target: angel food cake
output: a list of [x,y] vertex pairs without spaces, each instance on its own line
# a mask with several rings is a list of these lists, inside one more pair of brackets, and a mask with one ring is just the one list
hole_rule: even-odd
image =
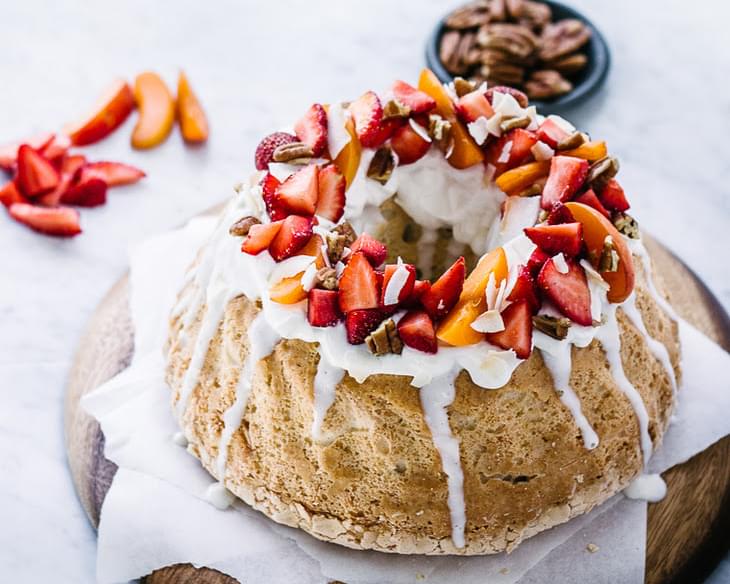
[[237,497],[280,523],[301,528],[321,539],[354,548],[417,554],[488,554],[512,549],[526,538],[591,509],[625,487],[642,472],[667,427],[676,394],[680,352],[676,322],[668,303],[653,285],[650,262],[617,175],[618,164],[605,147],[557,116],[542,117],[520,92],[504,87],[477,87],[460,79],[445,87],[426,69],[415,87],[399,80],[385,93],[369,91],[350,103],[311,106],[291,130],[264,137],[256,152],[256,174],[239,188],[191,269],[171,315],[167,372],[175,413],[191,451],[217,481],[209,494],[221,506]]

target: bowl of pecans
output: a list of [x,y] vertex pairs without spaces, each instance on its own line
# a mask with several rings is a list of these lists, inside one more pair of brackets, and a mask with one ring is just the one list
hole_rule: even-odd
[[596,91],[605,81],[610,65],[610,54],[604,38],[591,22],[572,8],[551,0],[475,0],[451,12],[439,23],[428,41],[426,52],[427,64],[445,84],[458,76],[477,83],[487,82],[489,86],[500,85],[512,86],[525,92],[533,104],[546,111],[559,110],[583,100]]

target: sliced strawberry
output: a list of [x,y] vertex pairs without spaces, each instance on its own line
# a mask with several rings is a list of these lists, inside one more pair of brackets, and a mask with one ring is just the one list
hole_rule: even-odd
[[285,219],[288,214],[276,197],[276,191],[281,183],[274,175],[267,173],[261,181],[262,192],[262,196],[269,216],[272,221],[277,221]]
[[399,125],[398,120],[393,120],[383,121],[383,109],[380,101],[377,95],[373,91],[368,91],[359,98],[350,104],[349,108],[354,120],[356,133],[363,147],[370,148],[377,148],[392,135]]
[[537,142],[537,138],[535,134],[523,129],[515,129],[505,134],[495,141],[490,144],[486,152],[486,161],[496,167],[495,177],[512,168],[519,166],[529,160],[532,156],[531,148]]
[[564,223],[573,223],[575,220],[569,209],[562,202],[556,202],[553,206],[548,215],[547,222],[550,225],[556,225]]
[[15,181],[11,180],[6,183],[0,190],[0,201],[6,208],[15,203],[29,203],[30,201],[20,193],[20,192]]
[[527,262],[527,267],[531,274],[532,274],[533,278],[537,276],[540,271],[547,260],[551,257],[538,247],[533,252]]
[[55,162],[65,156],[71,145],[71,140],[66,134],[58,134],[39,151],[43,157],[50,161]]
[[556,156],[551,159],[550,172],[542,194],[541,204],[543,209],[550,210],[556,202],[565,202],[570,200],[582,186],[588,173],[589,164],[587,160],[568,156]]
[[36,198],[35,202],[40,205],[52,207],[59,204],[63,195],[68,190],[80,169],[86,164],[86,156],[77,154],[64,156],[61,163],[60,170],[61,179],[57,187],[52,191]]
[[391,147],[398,157],[398,161],[399,165],[404,165],[412,163],[423,157],[431,146],[431,142],[427,140],[412,127],[411,123],[407,123],[396,130],[391,139]]
[[38,151],[27,145],[22,145],[18,150],[17,172],[18,186],[23,194],[28,197],[32,198],[52,190],[60,183],[60,176],[58,172],[49,161],[44,158]]
[[541,249],[551,256],[562,253],[568,257],[574,257],[578,255],[582,248],[582,224],[577,222],[554,225],[540,225],[524,229],[525,234]]
[[21,145],[25,144],[36,150],[41,151],[51,143],[55,139],[55,134],[45,132],[30,137],[21,141],[0,146],[0,168],[7,171],[12,171],[17,161],[18,151]]
[[560,312],[578,324],[588,326],[592,324],[590,292],[584,270],[575,262],[571,260],[566,260],[569,269],[566,274],[561,274],[552,258],[545,263],[538,276],[538,285],[548,299],[557,307]]
[[431,285],[430,289],[424,292],[421,298],[421,303],[433,320],[438,320],[446,315],[457,302],[463,287],[465,276],[465,262],[463,257],[459,257],[449,269],[444,272],[438,280]]
[[540,307],[540,302],[535,289],[535,282],[532,274],[528,266],[523,265],[519,267],[518,275],[512,290],[507,298],[508,301],[513,302],[526,301],[534,315]]
[[611,178],[600,192],[600,200],[607,209],[614,211],[623,212],[629,209],[630,205],[626,197],[623,189],[616,179]]
[[14,203],[9,208],[9,213],[15,220],[28,226],[35,231],[49,235],[64,237],[72,237],[82,232],[79,223],[79,213],[75,210],[67,207],[45,208],[25,203]]
[[339,307],[338,300],[338,292],[334,290],[327,290],[314,288],[308,293],[308,305],[307,318],[310,325],[318,327],[328,327],[336,325],[342,317]]
[[281,227],[269,246],[269,251],[273,259],[278,262],[294,255],[306,245],[313,233],[313,227],[314,223],[312,218],[295,215],[289,215],[282,223]]
[[392,91],[395,99],[404,105],[409,107],[412,114],[421,114],[429,112],[436,107],[436,102],[432,97],[401,80],[397,80],[392,87]]
[[401,303],[404,308],[415,308],[421,306],[421,298],[431,287],[431,282],[427,280],[416,280],[412,291],[408,298]]
[[347,313],[345,319],[345,326],[347,334],[347,339],[350,344],[362,344],[370,333],[377,328],[380,323],[386,318],[387,313],[380,309],[376,308],[372,309],[354,310]]
[[404,345],[423,352],[433,354],[437,352],[438,346],[436,334],[433,322],[430,316],[423,310],[412,310],[400,319],[397,326],[399,336]]
[[298,139],[312,149],[315,157],[321,156],[327,145],[327,115],[325,109],[321,104],[315,103],[309,108],[305,114],[294,126],[295,133]]
[[494,345],[506,350],[514,350],[518,358],[523,359],[527,359],[530,355],[532,348],[532,316],[531,309],[527,301],[518,301],[508,306],[501,314],[504,323],[505,329],[499,332],[486,334],[487,341]]
[[345,313],[355,310],[377,308],[379,304],[378,278],[370,263],[362,252],[357,252],[352,255],[341,275],[339,283],[339,301],[340,309]]
[[569,134],[558,125],[553,119],[548,118],[540,125],[537,131],[538,138],[543,142],[547,144],[554,149],[560,141],[568,137]]
[[[408,264],[390,264],[385,266],[383,282],[381,288],[381,305],[386,306],[391,306],[399,304],[409,298],[412,294],[416,278],[416,271],[415,266]],[[399,279],[392,285],[400,287],[395,301],[386,303],[386,298],[389,292],[388,287],[394,275],[400,269],[402,274],[405,270],[405,276],[399,275]],[[390,293],[395,295],[395,292]]]
[[584,204],[595,209],[605,216],[606,218],[610,219],[610,212],[606,209],[597,196],[593,190],[594,189],[590,189],[575,199],[576,202]]
[[350,248],[353,253],[358,252],[363,253],[373,266],[380,266],[385,260],[387,256],[387,246],[366,233],[362,233],[352,244]]
[[456,101],[455,106],[457,112],[461,119],[466,123],[474,122],[480,117],[490,118],[494,115],[494,111],[491,105],[482,91],[477,90],[469,93],[463,96]]
[[242,244],[242,251],[251,255],[256,255],[269,248],[270,245],[280,230],[284,220],[263,224],[256,224],[250,227],[248,234]]
[[275,199],[278,204],[287,211],[293,214],[312,215],[315,213],[318,197],[318,168],[316,164],[312,164],[302,168],[287,178],[276,190]]
[[82,172],[85,177],[93,177],[102,179],[110,187],[133,184],[137,182],[146,176],[145,172],[133,166],[117,162],[103,161],[90,163],[85,165]]
[[65,192],[61,193],[60,202],[64,204],[85,207],[93,207],[103,205],[106,201],[106,197],[108,186],[104,180],[93,176],[89,177],[80,176],[80,179],[72,182]]
[[257,170],[267,170],[270,162],[273,162],[273,154],[277,147],[299,141],[297,137],[288,133],[282,132],[275,132],[263,138],[258,145],[255,152],[255,165]]
[[318,198],[315,211],[315,214],[336,223],[340,220],[344,213],[344,209],[346,201],[345,194],[346,184],[346,180],[333,163],[319,169],[318,180]]

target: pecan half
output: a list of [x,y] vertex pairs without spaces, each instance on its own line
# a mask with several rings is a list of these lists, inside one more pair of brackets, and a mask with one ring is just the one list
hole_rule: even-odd
[[316,273],[315,286],[329,290],[335,290],[338,286],[338,282],[335,268],[323,267]]
[[453,149],[454,141],[452,134],[452,126],[450,122],[436,114],[431,114],[429,117],[429,125],[428,132],[430,137],[440,150],[448,157]]
[[382,119],[384,120],[406,118],[410,115],[411,109],[397,100],[389,100],[383,107],[383,114]]
[[373,355],[384,355],[389,353],[400,354],[403,348],[403,344],[398,335],[397,328],[393,319],[387,319],[378,326],[378,328],[365,338],[365,344]]
[[574,53],[559,58],[553,61],[545,63],[546,67],[557,71],[564,75],[574,75],[583,69],[588,64],[588,59],[586,55],[582,53]]
[[439,52],[439,56],[441,61],[449,72],[458,67],[457,51],[461,37],[460,33],[456,31],[448,31],[441,38],[441,42]]
[[617,230],[624,235],[632,239],[639,239],[639,229],[638,222],[631,216],[625,213],[620,212],[615,214],[613,219],[613,223]]
[[599,187],[603,185],[617,174],[619,169],[619,163],[617,159],[613,157],[607,156],[592,164],[589,170],[586,180],[589,183]]
[[558,72],[553,70],[541,70],[533,72],[525,84],[525,88],[528,96],[533,99],[549,99],[567,93],[573,89],[573,85]]
[[559,141],[556,146],[556,149],[560,151],[573,149],[578,147],[587,141],[586,135],[581,132],[575,131],[567,137]]
[[470,93],[476,89],[475,84],[461,77],[456,77],[453,82],[454,84],[454,89],[458,97],[462,97],[467,94]]
[[612,237],[609,235],[605,238],[602,252],[599,260],[598,269],[599,272],[617,272],[620,260],[619,254],[616,250]]
[[490,19],[490,6],[488,2],[478,1],[469,4],[457,9],[448,15],[445,22],[446,26],[453,29],[461,30],[475,28],[486,22]]
[[567,338],[568,330],[572,323],[570,319],[564,317],[558,318],[547,315],[535,315],[532,320],[534,327],[538,330],[551,337],[560,340]]
[[244,236],[248,235],[250,228],[254,225],[261,224],[260,220],[255,217],[251,216],[247,216],[238,220],[229,227],[229,234],[235,236]]
[[505,119],[500,123],[500,128],[503,133],[505,133],[518,128],[525,128],[530,125],[531,121],[530,117],[526,115],[523,116],[513,117]]
[[272,157],[275,162],[290,163],[297,161],[306,161],[307,162],[313,157],[314,153],[311,147],[301,142],[292,142],[294,143],[285,144],[278,146],[274,151]]
[[569,54],[575,52],[588,42],[591,36],[591,31],[584,23],[576,19],[565,19],[546,26],[541,38],[541,46],[539,52],[539,56],[542,61],[552,61],[558,58]]
[[367,176],[372,179],[382,184],[386,184],[391,176],[395,166],[395,162],[392,151],[389,147],[382,147],[377,150],[371,161],[367,171]]
[[513,57],[525,59],[531,55],[537,46],[538,40],[529,28],[521,25],[508,23],[493,23],[481,28],[476,38],[476,42],[481,46],[485,48],[501,50]]

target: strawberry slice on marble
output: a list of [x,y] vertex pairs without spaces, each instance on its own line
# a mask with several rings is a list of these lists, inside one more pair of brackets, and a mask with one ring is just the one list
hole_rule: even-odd
[[321,104],[315,103],[310,107],[302,118],[295,124],[294,128],[297,138],[312,149],[314,157],[318,157],[322,155],[327,145],[328,129],[327,113]]
[[532,312],[528,302],[523,300],[509,305],[501,314],[505,326],[504,330],[498,332],[486,334],[486,340],[492,344],[506,350],[514,350],[518,358],[522,359],[526,359],[530,356],[532,348]]
[[251,255],[256,255],[269,248],[270,245],[280,230],[284,220],[281,220],[270,223],[262,224],[256,224],[250,227],[249,231],[242,244],[242,251]]
[[315,214],[336,223],[341,219],[344,213],[346,199],[345,195],[346,185],[346,180],[334,164],[329,164],[319,170],[318,177],[318,199],[316,205]]
[[314,223],[313,218],[294,215],[289,215],[282,223],[280,228],[271,242],[269,246],[269,252],[274,260],[279,262],[294,255],[304,247],[313,235],[313,227]]
[[339,305],[342,312],[348,313],[354,310],[358,310],[378,308],[380,298],[378,277],[370,262],[362,252],[357,252],[352,254],[339,280]]
[[475,90],[458,98],[455,104],[456,111],[461,119],[466,123],[470,123],[476,121],[479,117],[491,118],[494,114],[494,110],[482,91]]
[[537,133],[539,140],[547,144],[552,148],[555,149],[558,143],[568,137],[570,135],[551,118],[547,118],[538,128]]
[[0,190],[0,202],[8,209],[13,203],[27,203],[31,202],[19,191],[15,180],[9,180]]
[[437,352],[438,346],[435,328],[432,319],[425,310],[412,310],[400,319],[397,326],[398,334],[403,344],[411,348],[427,353],[433,354]]
[[56,168],[37,151],[31,147],[25,144],[20,146],[18,150],[17,169],[17,174],[18,186],[23,194],[29,198],[33,198],[53,190],[57,187],[60,181],[60,176]]
[[81,172],[86,177],[93,177],[101,179],[110,187],[134,184],[146,176],[145,172],[133,166],[117,162],[105,161],[99,161],[85,164]]
[[427,135],[425,128],[420,133],[414,129],[412,124],[418,124],[414,120],[409,123],[405,124],[397,129],[391,138],[390,146],[398,157],[398,164],[402,166],[413,163],[423,157],[429,151],[431,144],[430,139],[426,139]]
[[310,325],[317,327],[327,327],[334,326],[341,320],[342,316],[339,307],[339,296],[337,291],[314,288],[308,293],[308,303],[307,318]]
[[432,97],[403,81],[397,79],[392,87],[392,91],[396,100],[409,108],[414,115],[428,113],[436,107],[436,102]]
[[45,208],[25,203],[14,203],[9,208],[9,214],[17,221],[40,233],[61,237],[72,237],[82,232],[79,222],[79,215],[76,210],[66,207]]
[[377,148],[381,145],[390,137],[400,124],[399,120],[383,120],[383,107],[378,97],[373,91],[369,91],[350,104],[349,108],[355,124],[355,131],[362,146],[368,148]]
[[17,162],[18,152],[21,145],[25,144],[38,151],[42,152],[48,145],[54,141],[55,137],[53,133],[44,132],[30,137],[21,141],[0,146],[0,168],[9,172],[13,170]]
[[538,276],[538,286],[546,297],[552,302],[561,313],[579,325],[592,326],[591,303],[591,298],[585,271],[573,260],[566,260],[568,269],[567,273],[562,273],[552,257],[543,266]]
[[550,171],[542,194],[541,203],[542,208],[550,211],[557,202],[563,203],[572,199],[585,182],[589,167],[588,160],[567,156],[556,156],[551,159]]
[[364,309],[354,310],[347,313],[345,319],[345,326],[347,335],[347,339],[350,344],[356,345],[364,343],[367,336],[377,328],[380,324],[388,315],[385,311],[377,308],[372,309]]
[[610,212],[606,208],[601,202],[593,190],[594,189],[590,189],[581,195],[575,198],[575,202],[581,203],[593,208],[599,212],[603,215],[608,219],[610,219]]
[[451,310],[458,300],[462,290],[465,278],[465,261],[462,256],[456,260],[452,266],[441,275],[421,297],[421,303],[430,316],[434,320],[438,320],[442,318]]
[[562,253],[568,257],[574,257],[578,255],[582,248],[582,224],[578,222],[573,222],[554,225],[539,225],[524,229],[524,233],[541,249],[550,256]]
[[312,215],[315,213],[318,199],[318,177],[319,171],[317,165],[312,164],[302,168],[290,176],[281,183],[276,190],[275,195],[276,204],[280,206],[291,214]]
[[607,183],[601,190],[599,197],[605,208],[612,210],[612,211],[623,212],[629,209],[630,205],[626,197],[623,189],[616,179],[612,178]]
[[102,205],[106,203],[108,184],[103,180],[95,176],[88,176],[81,175],[78,179],[74,180],[61,195],[60,202],[64,204],[83,207],[93,207]]
[[398,305],[408,299],[412,294],[416,279],[416,270],[413,264],[390,264],[385,266],[383,281],[381,289],[381,306],[391,306]]
[[366,233],[363,233],[354,241],[350,247],[352,253],[361,252],[370,262],[375,267],[380,266],[385,260],[387,256],[387,246]]

